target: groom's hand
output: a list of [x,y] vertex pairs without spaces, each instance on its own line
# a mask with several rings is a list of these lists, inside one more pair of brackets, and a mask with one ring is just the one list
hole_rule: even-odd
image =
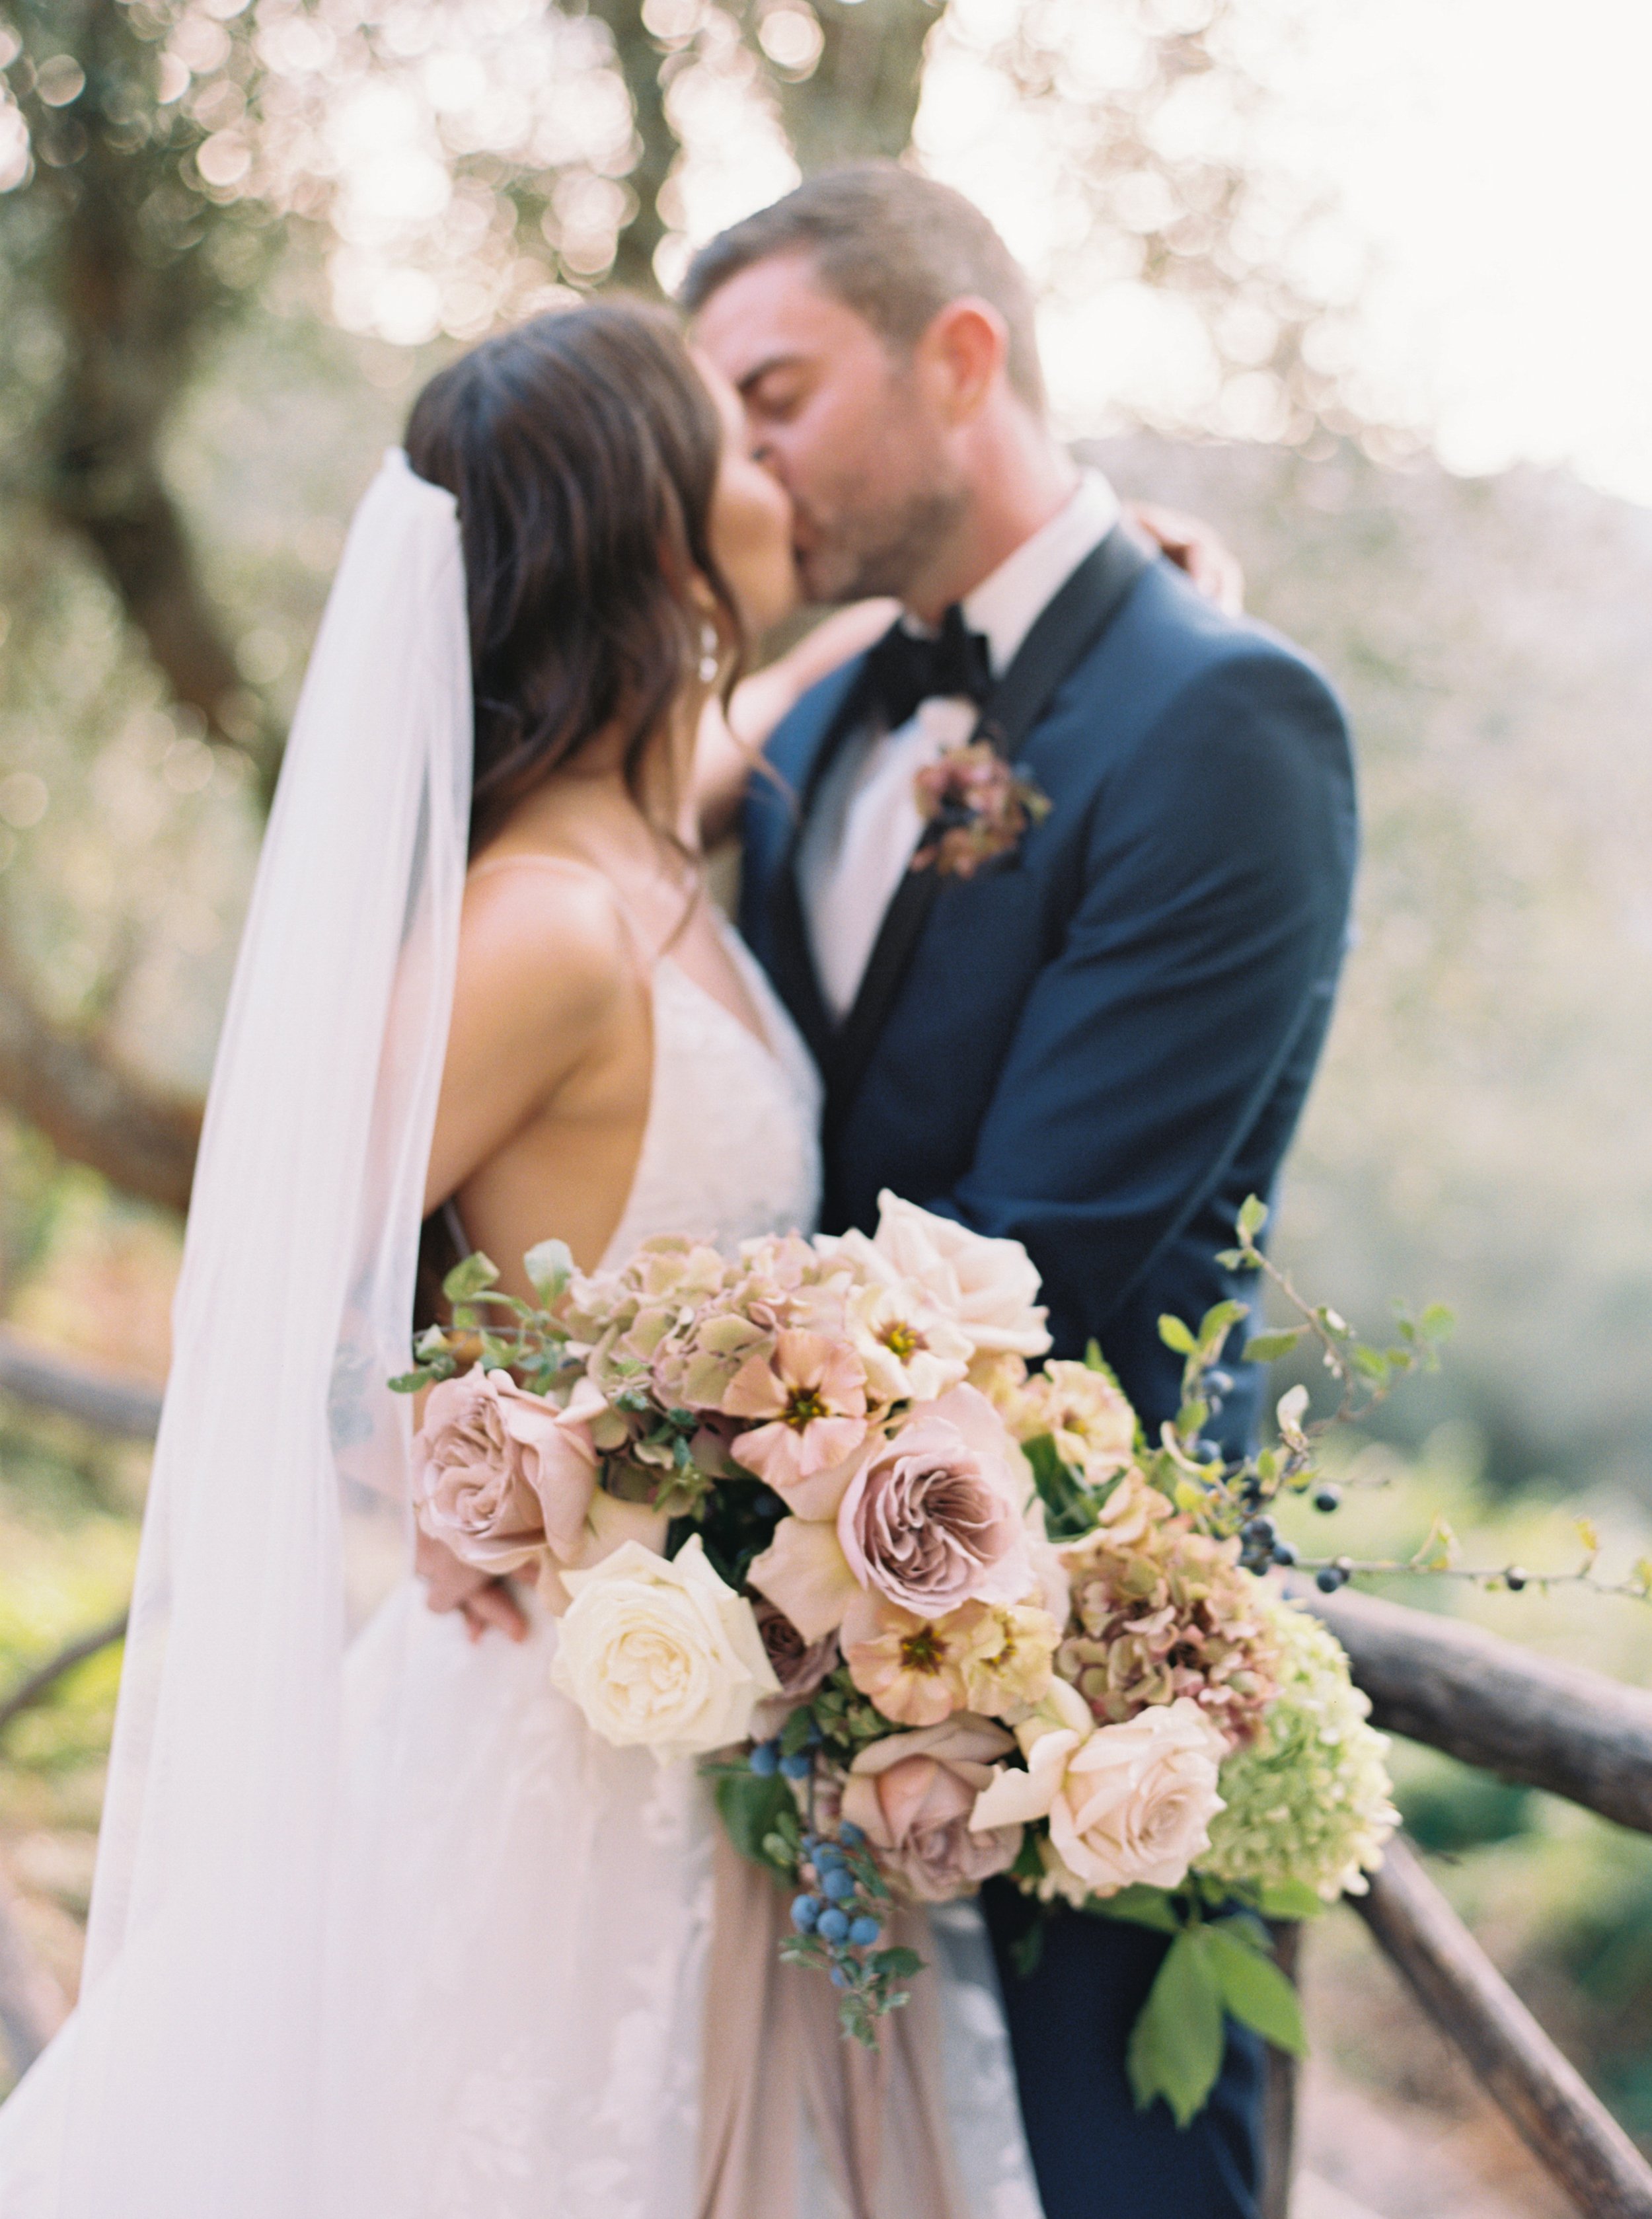
[[490,1576],[468,1565],[420,1528],[416,1535],[415,1570],[426,1582],[426,1607],[442,1615],[457,1611],[463,1616],[471,1641],[477,1641],[492,1626],[516,1642],[525,1640],[530,1629],[527,1619],[507,1579]]
[[1182,513],[1151,503],[1127,503],[1127,513],[1188,576],[1196,587],[1227,615],[1239,616],[1244,609],[1244,574],[1236,556],[1208,524]]

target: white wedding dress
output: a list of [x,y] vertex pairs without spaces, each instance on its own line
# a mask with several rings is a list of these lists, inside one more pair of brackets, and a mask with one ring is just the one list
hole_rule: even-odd
[[[320,2083],[352,2091],[332,2143],[351,2189],[327,2202],[363,2219],[694,2219],[699,2085],[716,1818],[696,1767],[604,1744],[549,1679],[556,1623],[531,1602],[531,1632],[519,1645],[492,1632],[473,1644],[458,1617],[432,1614],[417,1581],[401,1583],[356,1641],[345,1664],[348,1820],[345,1926],[375,1941],[356,1951],[357,2009]],[[606,1261],[618,1261],[651,1234],[705,1232],[722,1243],[812,1222],[817,1200],[819,1083],[806,1050],[752,958],[730,931],[728,942],[766,1029],[761,1041],[667,956],[653,967],[654,1070],[651,1105],[633,1186]],[[947,2102],[958,2165],[976,2219],[1039,2219],[994,1973],[977,1911],[960,1905],[935,1916],[933,1961],[919,1977],[941,1982]],[[52,2219],[51,2170],[73,2022],[0,2113],[0,2210],[6,2219]],[[796,2201],[802,2219],[838,2219],[836,2199],[804,2140]]]

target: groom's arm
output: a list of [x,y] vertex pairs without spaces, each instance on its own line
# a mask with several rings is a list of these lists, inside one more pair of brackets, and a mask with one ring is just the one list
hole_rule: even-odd
[[[1233,1236],[1210,1215],[1236,1178],[1266,1191],[1277,1168],[1316,1056],[1345,942],[1356,844],[1355,799],[1347,731],[1334,695],[1309,666],[1264,642],[1251,641],[1183,692],[1146,738],[1129,775],[1104,784],[1087,832],[1083,892],[1058,954],[1034,979],[963,1179],[929,1204],[986,1234],[1022,1240],[1042,1272],[1058,1354],[1078,1355],[1090,1337],[1140,1352],[1152,1337],[1131,1307],[1172,1290],[1215,1299],[1226,1290],[1213,1257]],[[1129,1365],[1137,1393],[1151,1377],[1150,1405],[1175,1394],[1148,1354]],[[1189,1270],[1189,1228],[1204,1246]]]

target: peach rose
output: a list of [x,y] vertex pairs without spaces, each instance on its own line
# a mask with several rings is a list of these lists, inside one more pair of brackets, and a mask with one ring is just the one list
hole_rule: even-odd
[[412,1451],[415,1509],[422,1528],[466,1563],[495,1575],[521,1568],[548,1545],[568,1558],[578,1552],[595,1487],[598,1457],[590,1435],[589,1410],[578,1405],[566,1412],[519,1388],[506,1371],[475,1369],[433,1388]]
[[1097,1728],[1083,1698],[1063,1681],[1055,1680],[1036,1717],[1017,1729],[1028,1769],[1000,1770],[977,1805],[972,1824],[990,1831],[1046,1817],[1053,1855],[1040,1893],[1063,1894],[1079,1903],[1089,1894],[1105,1897],[1134,1883],[1171,1888],[1183,1880],[1194,1858],[1208,1846],[1209,1822],[1224,1806],[1217,1785],[1227,1741],[1189,1698],[1147,1708],[1127,1722]]
[[992,1407],[972,1389],[960,1385],[932,1404],[918,1406],[891,1438],[879,1437],[862,1455],[837,1509],[836,1532],[848,1567],[857,1582],[922,1618],[940,1619],[966,1601],[1015,1602],[1034,1586],[1022,1507],[1026,1486],[1011,1461],[1013,1449]]
[[1019,1823],[985,1831],[972,1830],[971,1818],[979,1795],[993,1776],[993,1762],[1014,1746],[1010,1735],[989,1721],[964,1712],[916,1732],[893,1735],[870,1745],[855,1758],[842,1793],[842,1818],[861,1827],[889,1880],[918,1901],[942,1902],[974,1893],[984,1880],[1009,1868],[1020,1850],[1023,1831]]

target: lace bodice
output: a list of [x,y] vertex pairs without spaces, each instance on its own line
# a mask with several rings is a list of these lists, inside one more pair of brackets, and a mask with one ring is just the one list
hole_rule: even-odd
[[765,1030],[763,1041],[666,954],[655,960],[651,974],[654,1039],[651,1101],[628,1203],[603,1258],[604,1265],[618,1265],[644,1240],[668,1234],[705,1234],[724,1247],[767,1232],[812,1229],[819,1201],[821,1083],[810,1054],[755,960],[730,928],[718,925]]

